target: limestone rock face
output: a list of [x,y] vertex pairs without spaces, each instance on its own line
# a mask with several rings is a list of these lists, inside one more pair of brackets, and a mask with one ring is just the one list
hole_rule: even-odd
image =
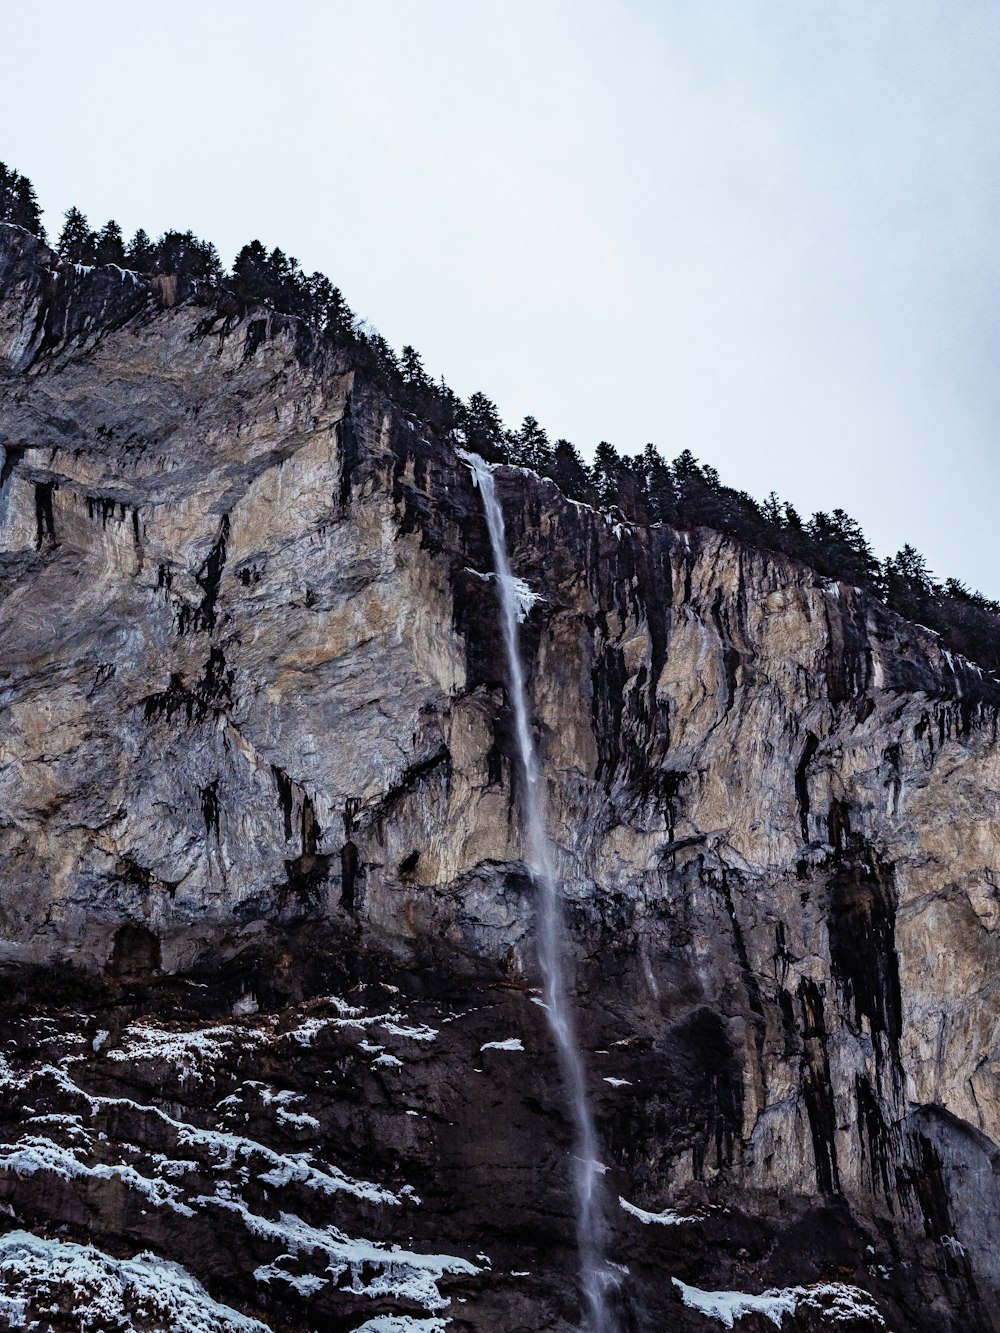
[[[0,1190],[7,1202],[0,1273],[21,1294],[51,1249],[96,1246],[126,1292],[139,1250],[185,1266],[210,1327],[521,1330],[577,1327],[567,1119],[535,982],[533,889],[520,856],[517,773],[487,533],[471,474],[449,442],[395,401],[352,348],[321,345],[297,322],[211,292],[184,297],[115,269],[75,270],[17,228],[0,227],[0,959],[7,969]],[[521,634],[561,879],[577,1014],[604,1155],[608,1238],[623,1330],[719,1328],[709,1292],[744,1293],[723,1306],[742,1329],[1000,1329],[1000,1092],[997,684],[862,593],[712,531],[638,527],[570,501],[533,473],[497,470],[513,570],[536,594]],[[120,1327],[162,1328],[172,1295]],[[52,1309],[75,1329],[70,1283]]]

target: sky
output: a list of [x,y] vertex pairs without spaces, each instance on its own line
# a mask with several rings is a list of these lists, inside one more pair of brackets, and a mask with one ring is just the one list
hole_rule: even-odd
[[630,454],[652,440],[669,459],[685,448],[760,499],[773,489],[804,513],[841,506],[858,519],[880,555],[912,541],[936,571],[1000,597],[994,521],[1000,485],[1000,5],[994,0],[384,0],[128,0],[0,0],[0,158],[33,179],[52,233],[71,204],[97,225],[114,216],[127,232],[190,228],[216,244],[225,263],[254,236],[332,277],[352,306],[398,348],[410,342],[461,396],[483,389],[513,426],[529,413],[589,456],[601,438]]

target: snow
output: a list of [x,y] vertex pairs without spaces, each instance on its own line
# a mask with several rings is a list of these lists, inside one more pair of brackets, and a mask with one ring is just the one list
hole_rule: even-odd
[[143,1024],[129,1026],[120,1046],[107,1052],[107,1059],[127,1063],[146,1060],[160,1060],[177,1067],[182,1082],[190,1078],[201,1081],[202,1075],[198,1067],[203,1062],[210,1065],[220,1062],[225,1051],[231,1047],[235,1038],[250,1044],[262,1044],[266,1039],[265,1035],[247,1027],[219,1026],[186,1032],[169,1030]]
[[829,1322],[845,1322],[849,1320],[867,1319],[881,1328],[885,1328],[885,1322],[869,1294],[862,1289],[851,1285],[839,1283],[823,1283],[804,1288],[793,1288],[798,1295],[800,1309],[808,1311],[821,1311]]
[[287,1037],[304,1046],[311,1046],[319,1033],[326,1027],[330,1025],[330,1020],[313,1018],[307,1019],[304,1023],[284,1034]]
[[193,1216],[192,1210],[178,1200],[179,1189],[163,1180],[144,1176],[129,1165],[88,1164],[80,1161],[73,1150],[63,1147],[44,1137],[27,1135],[13,1144],[0,1144],[0,1171],[11,1171],[21,1178],[41,1173],[53,1175],[66,1180],[81,1178],[118,1180],[127,1188],[142,1194],[153,1206],[169,1208],[185,1216]]
[[673,1283],[679,1290],[684,1304],[710,1317],[717,1318],[728,1328],[734,1327],[734,1321],[748,1314],[760,1314],[780,1328],[786,1314],[794,1317],[800,1310],[818,1314],[832,1324],[865,1318],[884,1329],[884,1321],[868,1293],[857,1287],[840,1283],[823,1283],[810,1286],[768,1290],[759,1296],[729,1291],[704,1291],[673,1278]]
[[383,1053],[376,1058],[372,1063],[372,1067],[403,1067],[403,1061],[388,1053]]
[[423,1024],[416,1026],[409,1026],[398,1024],[392,1021],[386,1020],[383,1025],[386,1031],[393,1035],[426,1042],[435,1041],[439,1031]]
[[[275,1117],[278,1123],[296,1128],[320,1129],[320,1122],[314,1117],[304,1112],[293,1112],[288,1108],[304,1101],[304,1095],[287,1089],[276,1092],[267,1085],[255,1080],[247,1080],[242,1086],[251,1088],[258,1093],[265,1107],[276,1106]],[[241,1105],[239,1096],[234,1095],[217,1104],[219,1109],[225,1105],[237,1106]]]
[[[178,1265],[146,1252],[125,1260],[116,1259],[91,1246],[44,1239],[20,1230],[0,1237],[0,1279],[5,1293],[0,1299],[0,1311],[10,1319],[10,1327],[25,1327],[27,1301],[41,1288],[64,1287],[76,1297],[70,1312],[81,1333],[97,1333],[106,1328],[131,1328],[136,1321],[170,1330],[174,1333],[270,1333],[266,1325],[214,1300],[192,1276]],[[65,1309],[52,1293],[45,1295],[45,1305]],[[11,1317],[14,1306],[20,1306],[20,1322]]]
[[277,1264],[263,1265],[254,1270],[254,1276],[257,1281],[267,1284],[273,1279],[281,1280],[290,1286],[299,1294],[304,1297],[312,1296],[328,1284],[328,1279],[307,1275],[297,1276],[281,1268]]
[[319,1120],[307,1113],[297,1113],[291,1112],[280,1106],[276,1113],[276,1119],[279,1123],[299,1129],[312,1129],[319,1130],[321,1126]]
[[480,1047],[480,1052],[487,1050],[496,1050],[512,1052],[524,1052],[524,1047],[522,1041],[517,1038],[509,1038],[504,1040],[487,1042]]
[[517,576],[511,575],[509,581],[509,586],[513,593],[517,612],[517,621],[522,624],[527,618],[534,606],[543,599],[539,594],[534,593],[525,580]]
[[[400,1021],[403,1017],[397,1010],[369,1015],[340,1001],[331,1001],[337,1005],[341,1016],[337,1018],[309,1018],[298,1027],[283,1034],[285,1038],[290,1038],[303,1045],[312,1045],[318,1033],[327,1027],[344,1028],[369,1028],[373,1026],[381,1026],[390,1034],[414,1040],[431,1041],[437,1037],[438,1031],[423,1024],[414,1025]],[[373,1050],[373,1045],[366,1040],[359,1044],[366,1051]]]
[[[533,607],[545,599],[539,594],[534,592],[525,580],[517,576],[511,575],[506,581],[513,594],[516,607],[516,612],[518,623],[524,623]],[[498,579],[496,573],[484,573],[467,566],[464,571],[485,582],[494,582]]]
[[381,1316],[367,1321],[356,1329],[354,1333],[445,1333],[446,1326],[451,1321],[436,1318],[424,1319],[417,1319],[408,1316]]
[[[369,1181],[353,1179],[332,1165],[324,1172],[312,1166],[306,1154],[283,1155],[251,1139],[227,1132],[199,1128],[173,1118],[160,1108],[139,1103],[131,1099],[101,1096],[85,1092],[74,1083],[64,1071],[52,1066],[46,1066],[38,1073],[53,1076],[66,1094],[86,1099],[92,1112],[103,1106],[125,1106],[161,1120],[175,1130],[178,1146],[183,1148],[204,1147],[222,1160],[221,1165],[228,1170],[237,1159],[261,1158],[271,1168],[258,1179],[277,1187],[293,1182],[326,1195],[345,1192],[365,1201],[380,1204],[399,1205],[402,1201],[398,1195]],[[25,1157],[21,1174],[28,1174],[27,1166],[34,1170],[53,1170],[59,1165]],[[134,1188],[142,1188],[137,1182],[145,1179],[128,1167],[105,1167],[93,1170],[100,1173],[132,1172],[136,1179],[128,1182]],[[0,1150],[28,1145],[31,1140],[20,1140],[18,1145],[0,1145]],[[80,1175],[91,1171],[73,1158]],[[67,1153],[51,1144],[57,1153]],[[6,1159],[0,1156],[0,1169]]]
[[794,1316],[796,1309],[796,1298],[791,1292],[770,1291],[758,1296],[726,1291],[708,1292],[688,1285],[673,1277],[672,1282],[679,1290],[684,1304],[708,1316],[718,1319],[728,1328],[733,1328],[735,1320],[747,1314],[760,1314],[780,1328],[785,1314]]
[[603,1081],[616,1088],[621,1087],[632,1086],[631,1081],[610,1076],[606,1076]]
[[701,1219],[691,1215],[684,1215],[670,1209],[666,1209],[658,1213],[649,1212],[629,1202],[623,1197],[619,1195],[619,1203],[623,1210],[635,1217],[644,1224],[654,1224],[674,1226],[692,1223]]
[[431,1312],[445,1307],[449,1301],[438,1290],[437,1283],[445,1273],[472,1276],[482,1271],[467,1260],[455,1256],[417,1253],[363,1239],[351,1238],[334,1226],[318,1229],[292,1214],[281,1213],[276,1221],[252,1213],[241,1201],[205,1196],[196,1200],[199,1204],[228,1210],[236,1214],[251,1234],[278,1244],[289,1254],[321,1252],[326,1255],[332,1280],[339,1288],[370,1297],[409,1300]]
[[97,1032],[92,1042],[92,1048],[95,1053],[99,1052],[101,1048],[105,1043],[110,1035],[108,1031],[102,1029]]

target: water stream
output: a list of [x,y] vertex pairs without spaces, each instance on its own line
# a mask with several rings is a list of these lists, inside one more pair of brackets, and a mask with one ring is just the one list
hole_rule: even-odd
[[529,718],[523,665],[519,648],[518,625],[523,602],[523,584],[512,575],[508,558],[503,514],[497,497],[491,468],[483,459],[463,452],[481,493],[491,543],[509,676],[509,695],[513,711],[522,778],[523,855],[537,891],[538,956],[542,975],[545,1010],[554,1041],[574,1131],[573,1180],[577,1206],[577,1240],[581,1287],[589,1316],[589,1333],[614,1333],[615,1323],[606,1304],[608,1276],[601,1235],[601,1176],[595,1128],[586,1095],[585,1075],[566,987],[563,960],[563,928],[560,895],[547,828],[545,789],[540,774]]

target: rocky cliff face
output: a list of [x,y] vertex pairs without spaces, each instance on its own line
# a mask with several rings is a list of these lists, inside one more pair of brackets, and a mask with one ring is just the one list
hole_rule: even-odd
[[[209,295],[184,301],[117,269],[74,270],[16,228],[0,227],[0,581],[0,956],[6,966],[0,1182],[9,1234],[0,1238],[0,1327],[170,1328],[569,1330],[578,1318],[565,1112],[535,980],[532,888],[520,857],[516,768],[486,529],[468,467],[340,349],[320,345],[295,321]],[[498,470],[512,566],[531,591],[522,640],[566,908],[578,1016],[604,1152],[608,1233],[623,1328],[976,1330],[1000,1328],[998,1018],[1000,752],[995,682],[855,590],[707,530],[641,529],[573,502],[532,473]]]

